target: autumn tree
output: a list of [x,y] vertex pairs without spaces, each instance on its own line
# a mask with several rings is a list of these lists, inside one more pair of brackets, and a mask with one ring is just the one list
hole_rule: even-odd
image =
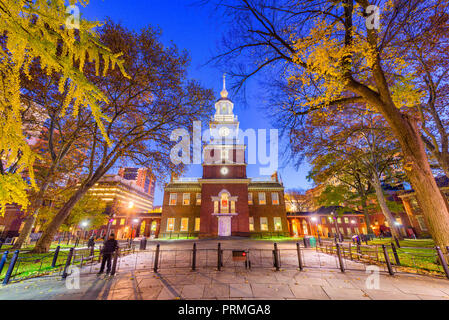
[[79,180],[76,190],[55,215],[38,241],[34,250],[36,252],[47,252],[53,238],[74,207],[87,192],[93,186],[119,161],[130,163],[151,169],[153,174],[162,180],[173,171],[180,173],[182,167],[174,165],[170,160],[170,152],[175,143],[169,139],[174,129],[193,127],[193,121],[205,119],[210,114],[213,95],[211,91],[204,89],[196,82],[187,79],[188,53],[179,51],[175,46],[164,46],[160,41],[160,31],[149,27],[144,29],[139,33],[132,32],[110,21],[99,30],[100,40],[114,52],[123,52],[124,65],[130,77],[126,78],[119,71],[113,71],[104,76],[95,76],[94,67],[86,68],[88,79],[104,92],[110,103],[100,103],[102,113],[108,117],[109,121],[104,123],[106,133],[109,141],[104,138],[98,125],[93,121],[89,127],[90,140],[86,168]]
[[[74,116],[82,108],[88,109],[101,130],[105,133],[99,102],[107,102],[106,96],[94,85],[87,80],[83,73],[85,62],[90,61],[97,66],[97,73],[100,72],[100,54],[102,57],[103,73],[118,66],[123,71],[119,53],[113,54],[104,46],[99,43],[94,29],[100,24],[82,19],[79,20],[79,26],[66,24],[70,17],[66,12],[66,0],[36,0],[32,1],[22,0],[8,1],[0,0],[0,7],[0,182],[0,213],[4,213],[6,203],[16,203],[24,209],[28,206],[27,195],[28,184],[22,176],[27,176],[32,186],[37,189],[34,179],[32,166],[36,157],[26,139],[26,127],[23,122],[27,107],[21,100],[22,88],[20,78],[21,74],[29,75],[29,67],[37,59],[41,68],[49,75],[55,73],[60,74],[58,86],[62,92],[65,87],[70,93],[63,104],[67,107],[71,104]],[[85,5],[89,1],[70,0],[71,5]]]
[[[306,147],[306,153],[313,166],[313,177],[318,180],[333,179],[359,190],[357,184],[361,178],[368,187],[372,187],[376,195],[377,201],[382,212],[389,224],[394,237],[401,239],[402,235],[397,229],[394,216],[391,211],[382,185],[401,185],[404,180],[404,175],[400,167],[401,156],[396,140],[391,139],[389,130],[384,125],[384,120],[380,115],[372,113],[357,106],[344,108],[345,112],[327,110],[326,116],[319,120],[314,119],[320,115],[310,114],[311,124],[307,126],[308,130],[297,132],[298,143],[301,143],[300,134],[307,135],[312,143]],[[361,198],[362,202],[362,207],[366,205],[366,191]]]
[[[399,143],[403,156],[403,166],[414,189],[420,206],[436,244],[442,247],[449,245],[449,205],[436,183],[422,139],[419,119],[409,110],[421,102],[422,94],[413,84],[411,72],[406,62],[400,54],[410,48],[410,43],[420,44],[420,35],[426,31],[432,32],[434,41],[440,41],[438,30],[447,26],[448,1],[438,0],[424,1],[414,0],[371,1],[367,0],[320,1],[316,0],[282,1],[264,0],[260,1],[242,0],[231,4],[225,4],[229,14],[236,18],[232,20],[232,37],[227,37],[224,44],[229,48],[220,57],[241,62],[233,73],[242,82],[263,70],[275,71],[291,83],[295,83],[297,90],[291,92],[292,102],[286,109],[276,110],[286,118],[297,119],[312,110],[350,103],[364,103],[382,115]],[[378,9],[381,19],[378,25],[375,14]]]

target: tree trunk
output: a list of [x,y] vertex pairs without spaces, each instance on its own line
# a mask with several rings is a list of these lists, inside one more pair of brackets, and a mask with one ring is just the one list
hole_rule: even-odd
[[36,245],[32,252],[35,253],[47,253],[49,250],[54,237],[57,232],[68,216],[70,215],[71,211],[76,204],[86,193],[95,182],[91,183],[90,183],[80,187],[72,197],[68,200],[51,221],[45,230],[43,234],[36,244]]
[[371,227],[371,224],[368,209],[366,196],[361,196],[361,204],[364,215],[365,221],[367,228],[367,234],[374,233]]
[[[417,121],[400,112],[391,99],[389,91],[385,86],[379,86],[379,96],[376,92],[368,90],[354,81],[352,81],[349,86],[352,91],[365,97],[368,103],[372,103],[385,118],[399,142],[401,147],[404,159],[404,168],[416,193],[416,197],[427,223],[432,236],[436,245],[442,248],[449,245],[449,204],[440,190],[437,185],[431,169],[423,141],[422,140],[420,130],[417,125]],[[374,77],[377,83],[386,83],[381,69],[378,65],[373,72]]]
[[379,204],[383,214],[388,222],[389,223],[391,232],[393,237],[398,239],[401,240],[403,239],[402,234],[401,234],[396,226],[396,221],[393,215],[389,209],[381,186],[381,183],[377,174],[378,173],[373,173],[373,177],[372,180],[373,184]]
[[40,209],[43,204],[45,194],[48,188],[49,184],[50,183],[46,182],[41,187],[33,202],[31,209],[31,213],[26,218],[24,227],[20,233],[18,238],[13,247],[14,250],[20,250],[24,244],[28,239],[31,233],[33,227],[37,219],[38,214]]

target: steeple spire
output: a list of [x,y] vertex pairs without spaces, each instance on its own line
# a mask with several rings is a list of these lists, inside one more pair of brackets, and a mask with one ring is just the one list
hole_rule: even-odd
[[226,73],[224,73],[223,76],[223,90],[221,92],[221,97],[223,98],[227,98],[228,96],[228,91],[226,89]]

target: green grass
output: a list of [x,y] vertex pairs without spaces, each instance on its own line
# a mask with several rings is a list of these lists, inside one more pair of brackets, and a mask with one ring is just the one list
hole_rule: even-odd
[[[404,240],[400,240],[399,242],[402,248],[403,247],[423,247],[432,248],[436,245],[432,239],[415,239],[417,240],[410,239],[406,239]],[[368,242],[369,245],[390,245],[392,241],[393,242],[395,241],[390,238],[387,238],[383,239],[375,239],[373,240]]]
[[[65,265],[67,259],[68,251],[60,251],[54,268],[51,267],[53,261],[54,253],[35,254],[25,253],[27,252],[20,253],[13,272],[12,275],[11,281],[15,280],[16,281],[22,279],[30,278],[46,274],[50,274],[56,272],[60,272]],[[4,267],[0,275],[0,281],[2,281],[5,277],[11,260],[13,256],[12,251],[9,255]],[[95,250],[95,260],[98,261],[99,254],[99,250]],[[72,260],[72,263],[78,264],[81,262]]]

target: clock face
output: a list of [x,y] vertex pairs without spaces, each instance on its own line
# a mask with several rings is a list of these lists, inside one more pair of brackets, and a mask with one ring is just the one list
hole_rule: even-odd
[[222,175],[227,175],[229,171],[230,170],[226,167],[222,167],[224,168],[220,168],[222,169],[220,170]]
[[219,131],[220,136],[224,137],[228,136],[230,132],[229,128],[225,127],[221,127]]

